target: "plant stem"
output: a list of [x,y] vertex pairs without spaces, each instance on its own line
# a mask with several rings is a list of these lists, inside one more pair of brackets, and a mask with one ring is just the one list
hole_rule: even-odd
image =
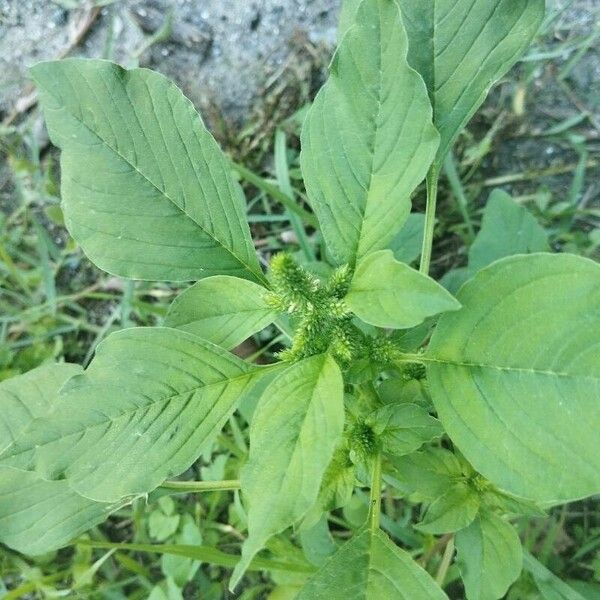
[[374,532],[378,530],[380,525],[381,499],[382,471],[382,466],[381,453],[379,450],[374,458],[371,485],[369,505],[369,516],[368,520],[371,531]]
[[212,491],[235,490],[240,489],[240,480],[224,480],[222,481],[165,481],[160,487],[164,489],[176,490],[183,492],[203,492]]
[[448,570],[450,566],[454,552],[454,537],[451,537],[448,541],[439,567],[435,578],[436,582],[442,588],[446,578]]
[[428,274],[431,260],[435,220],[439,170],[435,165],[430,168],[426,181],[427,194],[424,233],[420,265],[419,269],[421,273]]

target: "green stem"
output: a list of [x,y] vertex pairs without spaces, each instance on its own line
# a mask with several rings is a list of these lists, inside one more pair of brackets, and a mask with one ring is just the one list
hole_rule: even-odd
[[[233,568],[240,561],[240,556],[226,553],[212,547],[174,544],[151,544],[129,543],[98,542],[85,539],[76,540],[76,544],[99,549],[115,549],[123,551],[132,551],[148,553],[167,554],[190,558],[211,564],[228,568]],[[248,570],[272,570],[299,573],[313,573],[315,569],[312,565],[259,558],[254,558],[250,564]]]
[[431,260],[435,222],[438,180],[439,176],[439,170],[435,165],[430,168],[426,181],[427,194],[424,233],[420,265],[419,269],[421,273],[428,274]]
[[447,574],[449,568],[454,554],[454,539],[452,536],[448,541],[439,567],[435,578],[436,582],[441,587],[443,587]]
[[377,455],[374,457],[369,504],[369,517],[368,519],[370,531],[374,532],[378,530],[380,526],[381,500],[382,470],[381,452],[378,451]]
[[224,480],[222,481],[165,481],[160,487],[164,489],[175,490],[183,492],[190,492],[194,493],[214,491],[233,490],[240,489],[240,480]]

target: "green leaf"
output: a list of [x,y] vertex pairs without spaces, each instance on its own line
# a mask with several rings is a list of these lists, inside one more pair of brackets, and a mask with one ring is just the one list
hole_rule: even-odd
[[416,527],[423,532],[434,534],[443,534],[457,531],[469,525],[475,518],[479,510],[480,500],[478,493],[465,481],[460,481],[454,484],[430,504],[423,519]]
[[69,379],[83,371],[80,366],[66,363],[60,364],[51,364],[43,365],[25,374],[0,382],[0,456],[11,454],[12,447],[22,439],[23,435],[34,419],[46,416],[51,410],[56,402],[59,390]]
[[462,478],[462,471],[460,462],[456,456],[446,449],[434,447],[426,447],[421,451],[393,459],[394,471],[394,485],[405,493],[410,495],[415,494],[416,498],[421,500],[432,501],[443,494],[456,480]]
[[[34,555],[52,551],[65,545],[73,538],[102,521],[119,506],[93,502],[80,496],[70,489],[66,481],[44,481],[39,474],[1,465],[0,470],[0,541],[21,552]],[[9,454],[15,445],[22,442],[33,420],[47,415],[56,403],[59,389],[72,377],[82,372],[81,366],[69,364],[48,364],[37,368],[25,374],[0,383],[0,436],[3,453]]]
[[242,548],[242,559],[232,574],[231,588],[237,584],[255,554],[262,549],[269,538],[301,520],[316,501],[323,476],[342,435],[344,421],[343,382],[339,368],[333,359],[326,355],[319,355],[294,363],[266,388],[251,422],[249,459],[241,474],[242,489],[248,506],[248,522],[249,536]]
[[345,300],[350,310],[365,322],[375,326],[403,329],[418,325],[428,317],[446,311],[458,310],[461,306],[455,298],[434,280],[396,260],[390,250],[382,250],[368,255],[358,263]]
[[29,466],[48,478],[66,478],[74,490],[91,499],[109,502],[131,495],[150,491],[167,478],[186,470],[198,456],[201,446],[219,431],[244,396],[252,392],[261,370],[250,365],[219,347],[185,332],[166,328],[137,328],[116,332],[99,345],[95,358],[84,374],[71,379],[63,389],[53,412],[48,418],[39,421],[24,443],[15,447],[14,454],[28,457]]
[[458,532],[455,539],[458,556],[457,561],[465,587],[467,600],[495,600],[503,598],[511,584],[519,577],[523,564],[523,553],[519,536],[511,524],[492,513],[481,514],[466,528]]
[[523,554],[523,568],[532,575],[537,586],[544,600],[590,600],[571,587],[570,585],[563,581],[548,569],[532,555],[524,549]]
[[431,395],[441,421],[453,441],[477,471],[499,487],[518,496],[542,502],[564,502],[600,492],[600,453],[596,452],[600,414],[597,400],[600,395],[600,266],[587,259],[570,255],[533,254],[506,258],[490,265],[462,287],[458,297],[464,306],[458,313],[442,315],[425,356]]
[[473,273],[497,260],[512,255],[549,251],[548,237],[546,232],[526,208],[516,203],[510,195],[501,190],[494,190],[490,196],[484,210],[481,229],[469,250],[469,268]]
[[419,256],[421,252],[424,231],[425,219],[425,215],[421,213],[411,213],[403,226],[390,242],[389,247],[393,252],[396,260],[408,264],[414,262]]
[[381,442],[383,451],[398,456],[413,452],[425,443],[442,436],[444,432],[438,420],[433,417],[422,407],[409,403],[396,403],[383,406],[372,413],[367,417],[366,421]]
[[123,504],[98,503],[80,496],[71,489],[66,481],[45,481],[36,473],[0,465],[0,541],[20,552],[32,555],[42,554],[62,547],[82,533],[102,522],[113,512]]
[[309,200],[319,220],[325,241],[336,261],[349,264],[373,251],[387,246],[410,213],[410,195],[423,179],[437,149],[438,135],[432,123],[430,102],[422,78],[409,67],[406,59],[407,41],[396,1],[386,0],[364,0],[359,7],[354,24],[344,36],[332,63],[330,77],[317,96],[305,120],[301,137],[301,165]]
[[176,298],[169,309],[165,322],[166,326],[190,332],[227,349],[233,348],[274,321],[277,315],[266,303],[264,297],[266,290],[253,282],[229,276],[214,276],[199,281]]
[[62,150],[61,161],[63,208],[68,229],[92,261],[104,270],[120,276],[141,279],[179,281],[200,279],[217,273],[263,280],[245,219],[242,191],[231,176],[229,164],[192,105],[175,85],[159,74],[145,69],[125,70],[116,64],[99,60],[69,59],[40,63],[31,69],[31,74],[38,87],[51,139]]
[[444,158],[457,136],[484,100],[492,84],[505,74],[525,50],[538,30],[544,15],[544,0],[432,0],[425,2],[410,0],[399,0],[409,39],[409,63],[424,77],[433,107],[434,123],[440,133],[441,139],[436,159],[437,169],[441,167]]
[[382,531],[364,530],[340,548],[308,582],[297,597],[297,600],[380,600],[393,598],[399,600],[447,600],[447,597],[428,574],[411,557],[408,553],[395,546]]

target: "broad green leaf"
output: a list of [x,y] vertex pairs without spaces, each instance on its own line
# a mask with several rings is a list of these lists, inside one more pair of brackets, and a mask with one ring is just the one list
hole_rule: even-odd
[[424,231],[425,217],[424,213],[411,213],[402,227],[394,237],[389,244],[389,248],[393,251],[395,257],[398,261],[409,264],[415,261],[419,256],[421,252]]
[[249,535],[242,548],[242,559],[232,575],[231,588],[236,585],[256,553],[263,548],[269,538],[301,520],[316,501],[323,476],[342,435],[344,421],[343,382],[339,368],[333,359],[326,355],[317,355],[293,364],[275,379],[266,389],[259,403],[251,423],[249,459],[241,474],[242,490],[248,506],[248,525]]
[[523,553],[519,536],[511,524],[492,513],[481,514],[466,528],[458,532],[455,539],[458,556],[457,561],[465,587],[467,600],[496,600],[504,597],[509,587],[520,575],[523,564]]
[[600,492],[600,454],[597,449],[600,413],[600,265],[586,259],[570,255],[531,254],[506,258],[487,267],[461,288],[458,298],[463,305],[461,311],[441,316],[425,357],[431,394],[441,422],[453,441],[476,470],[499,487],[518,496],[542,502],[564,502]]
[[469,525],[475,518],[478,512],[480,504],[480,498],[477,492],[465,481],[459,481],[449,488],[429,505],[423,520],[415,526],[422,531],[434,534],[441,534],[457,531]]
[[297,600],[381,600],[385,599],[404,600],[447,600],[447,597],[429,575],[412,558],[408,553],[395,546],[383,532],[364,530],[340,548],[308,582],[297,597]]
[[261,371],[220,348],[189,333],[167,328],[137,328],[119,331],[100,344],[94,359],[84,374],[71,379],[63,389],[52,413],[38,422],[23,444],[14,446],[14,455],[27,457],[30,467],[50,478],[66,478],[75,491],[93,500],[110,502],[131,495],[150,491],[168,477],[179,474],[190,466],[197,457],[203,444],[218,432],[244,396],[252,392]]
[[38,87],[51,139],[62,150],[61,163],[63,208],[68,229],[93,262],[110,273],[129,278],[172,281],[195,280],[217,274],[226,274],[261,280],[262,276],[245,219],[241,190],[232,177],[228,162],[192,105],[177,87],[160,74],[144,69],[126,70],[116,64],[99,60],[69,59],[40,63],[31,69],[31,74]]
[[0,383],[0,456],[8,454],[12,446],[19,441],[34,419],[46,416],[52,409],[57,399],[59,390],[72,377],[82,372],[82,368],[77,365],[64,363],[43,365],[24,374],[4,381]]
[[32,555],[42,554],[59,548],[66,545],[77,536],[103,521],[123,504],[98,503],[78,495],[69,486],[67,481],[45,481],[36,473],[0,465],[0,541],[20,552]]
[[431,0],[420,2],[413,0],[399,0],[409,39],[409,62],[423,77],[427,86],[433,107],[434,123],[440,133],[441,139],[435,163],[440,169],[444,158],[456,137],[484,100],[492,84],[505,74],[525,50],[538,30],[544,15],[544,0]]
[[421,323],[428,317],[446,311],[454,311],[460,308],[459,302],[434,280],[396,260],[390,250],[382,250],[368,255],[358,263],[345,300],[350,310],[365,322],[376,326],[401,329],[413,327]]
[[[0,541],[21,552],[34,555],[54,550],[66,544],[72,539],[103,520],[120,506],[96,503],[80,496],[70,489],[66,481],[44,481],[38,474],[2,465],[0,469]],[[82,372],[81,366],[69,364],[48,364],[37,368],[25,374],[0,383],[0,429],[1,451],[6,454],[10,453],[14,445],[23,441],[29,427],[34,419],[46,416],[52,409],[57,400],[60,388],[72,377]]]
[[214,276],[199,281],[177,297],[171,306],[165,320],[165,326],[190,332],[227,349],[233,348],[274,321],[277,315],[266,303],[264,297],[266,290],[253,282],[229,276]]
[[425,443],[442,436],[444,432],[438,420],[433,417],[422,407],[409,403],[395,403],[386,405],[371,413],[365,420],[377,436],[382,445],[382,449],[387,453],[397,456],[412,453]]
[[393,459],[394,471],[394,485],[406,494],[413,495],[419,500],[432,501],[443,494],[454,482],[462,477],[462,471],[460,462],[454,454],[442,448],[432,447],[426,447],[421,451]]
[[507,194],[501,190],[493,190],[484,209],[481,228],[469,250],[469,257],[468,266],[454,269],[444,275],[440,283],[453,294],[457,293],[461,286],[481,269],[495,261],[510,255],[535,253],[549,250],[548,237],[545,231],[530,212],[524,207],[519,205]]
[[337,31],[338,42],[341,41],[342,37],[353,24],[355,20],[357,10],[362,1],[363,0],[342,0],[338,25],[338,33]]
[[469,251],[469,269],[473,274],[477,271],[497,260],[512,255],[549,251],[548,237],[546,232],[526,208],[516,203],[510,195],[501,190],[494,190],[490,196],[484,210],[481,228]]
[[568,584],[564,582],[527,551],[523,551],[523,568],[531,574],[544,600],[591,600],[574,589]]
[[424,177],[437,149],[439,137],[431,121],[431,107],[422,78],[406,63],[407,41],[396,1],[387,0],[364,0],[358,9],[354,23],[344,36],[331,65],[330,77],[317,96],[305,120],[301,137],[301,165],[310,203],[317,215],[328,248],[338,263],[351,263],[370,252],[387,246],[410,214],[410,195]]

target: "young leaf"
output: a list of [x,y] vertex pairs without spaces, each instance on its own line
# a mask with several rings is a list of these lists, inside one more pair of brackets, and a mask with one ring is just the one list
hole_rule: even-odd
[[69,486],[67,481],[45,481],[39,474],[5,466],[0,466],[0,541],[22,553],[36,555],[48,552],[64,546],[77,536],[103,521],[113,512],[123,505],[94,502],[75,493]]
[[449,488],[429,505],[422,522],[416,525],[419,530],[434,534],[441,534],[457,531],[469,525],[475,518],[478,512],[480,504],[480,498],[476,491],[469,486],[467,482],[459,481]]
[[479,273],[461,289],[458,298],[464,306],[459,312],[442,316],[434,333],[426,357],[430,391],[440,419],[451,438],[475,469],[499,487],[518,496],[542,502],[564,502],[600,492],[600,455],[596,450],[600,412],[597,400],[600,392],[600,265],[584,258],[568,255],[533,254],[510,257],[494,263]]
[[443,494],[454,482],[462,476],[462,471],[460,462],[454,454],[442,448],[432,447],[426,447],[421,451],[394,459],[394,485],[406,494],[413,495],[419,500],[432,501]]
[[409,37],[409,62],[425,79],[433,107],[434,123],[440,133],[441,139],[435,162],[438,170],[456,137],[484,100],[492,84],[505,74],[528,46],[541,24],[544,14],[544,0],[430,0],[426,2],[411,0],[399,0]]
[[29,465],[48,478],[65,477],[73,489],[86,497],[99,501],[111,502],[133,494],[149,492],[168,477],[183,472],[198,457],[201,445],[217,433],[245,395],[251,393],[261,371],[219,347],[185,332],[166,328],[137,328],[116,332],[99,345],[95,358],[84,374],[71,379],[63,389],[51,415],[40,421],[24,442],[13,449],[16,455],[32,456]]
[[473,274],[493,262],[507,256],[549,251],[547,233],[526,208],[516,203],[509,194],[501,190],[493,190],[484,209],[481,229],[469,250],[469,269]]
[[165,326],[187,331],[227,349],[233,348],[274,321],[277,315],[264,301],[265,288],[246,280],[228,276],[215,276],[201,280],[186,290],[173,301],[165,320]]
[[350,459],[348,447],[343,443],[334,452],[333,458],[325,470],[316,502],[306,514],[302,522],[302,529],[313,527],[326,512],[345,506],[350,502],[355,482],[355,467]]
[[159,74],[145,69],[126,70],[115,64],[99,60],[69,59],[41,63],[31,68],[31,74],[38,87],[51,139],[62,150],[61,163],[63,208],[67,227],[92,261],[104,270],[120,276],[141,279],[179,281],[200,279],[217,273],[261,280],[262,276],[245,219],[241,190],[231,176],[228,162],[192,105],[175,85]]
[[403,329],[418,325],[428,317],[446,311],[458,310],[461,304],[434,280],[396,260],[390,250],[382,250],[368,255],[358,263],[345,301],[352,312],[365,322],[376,326]]
[[248,522],[249,536],[243,545],[242,558],[232,575],[231,588],[235,587],[255,555],[265,544],[269,538],[301,520],[317,499],[322,478],[342,435],[344,419],[343,382],[339,368],[333,359],[326,355],[317,355],[293,364],[275,379],[264,392],[252,420],[250,432],[250,456],[241,476],[242,489],[248,505]]
[[339,549],[309,581],[301,591],[295,600],[380,600],[393,598],[399,600],[447,600],[447,597],[428,574],[416,563],[408,553],[395,546],[382,531],[364,530]]
[[516,531],[511,524],[492,513],[482,513],[469,526],[456,534],[455,542],[458,553],[457,561],[465,587],[467,600],[496,600],[504,597],[509,587],[520,575],[523,564],[523,556],[521,543]]
[[358,9],[353,26],[345,34],[333,60],[329,79],[317,96],[307,116],[302,131],[301,166],[310,202],[318,217],[326,243],[334,258],[341,263],[349,263],[373,251],[387,246],[410,213],[410,195],[423,179],[437,149],[438,135],[431,121],[431,108],[424,83],[417,73],[410,68],[406,60],[407,40],[396,0],[364,0]]
[[369,415],[366,421],[381,442],[383,450],[388,453],[397,456],[413,452],[425,443],[443,435],[443,430],[438,420],[433,417],[423,408],[414,404],[406,403],[394,403],[381,407]]

